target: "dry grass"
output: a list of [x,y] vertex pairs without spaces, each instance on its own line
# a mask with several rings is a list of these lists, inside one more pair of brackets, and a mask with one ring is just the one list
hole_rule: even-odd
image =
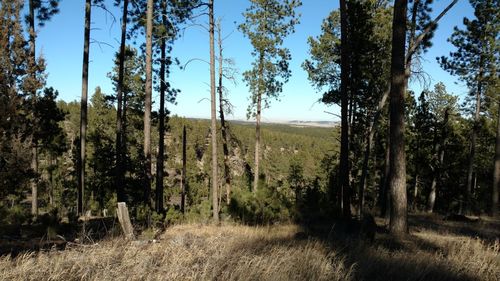
[[421,226],[415,228],[412,236],[402,241],[394,241],[386,234],[378,233],[374,244],[367,244],[356,240],[330,239],[296,239],[296,233],[301,231],[300,227],[292,225],[265,227],[254,227],[231,225],[217,226],[190,224],[169,228],[160,238],[158,243],[143,241],[130,242],[119,239],[101,242],[95,245],[75,246],[63,251],[24,254],[12,259],[8,257],[0,257],[0,280],[497,280],[500,275],[500,243],[451,233],[445,233]]
[[113,240],[96,245],[38,254],[24,254],[12,260],[6,257],[0,258],[0,280],[345,280],[351,278],[351,270],[345,267],[342,259],[327,249],[323,242],[312,240],[294,240],[292,236],[297,232],[297,226],[263,227],[259,228],[240,226],[219,226],[183,225],[171,228],[162,236],[159,243],[137,242],[129,242],[122,240]]

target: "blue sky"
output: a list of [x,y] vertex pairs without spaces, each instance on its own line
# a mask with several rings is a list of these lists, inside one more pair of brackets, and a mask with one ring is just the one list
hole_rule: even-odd
[[[303,0],[303,5],[298,9],[301,15],[301,22],[296,28],[296,32],[286,39],[284,45],[290,49],[292,56],[291,67],[292,77],[285,86],[280,101],[273,102],[270,109],[263,110],[263,121],[296,120],[336,120],[337,118],[323,111],[339,112],[336,106],[328,107],[317,102],[321,95],[308,81],[306,72],[301,68],[302,62],[309,57],[307,37],[319,35],[322,20],[334,9],[338,9],[338,1],[328,0]],[[37,49],[46,59],[48,76],[47,85],[56,88],[60,94],[59,98],[68,101],[79,100],[81,95],[81,83],[84,13],[84,0],[62,0],[60,6],[60,13],[38,31]],[[234,59],[238,70],[237,85],[231,85],[226,82],[230,92],[229,97],[236,109],[230,119],[244,119],[249,101],[248,89],[242,80],[241,73],[248,69],[252,60],[250,42],[237,29],[237,25],[243,21],[242,13],[248,5],[248,0],[215,0],[216,17],[222,17],[223,34],[231,34],[225,42],[225,57]],[[111,16],[99,9],[93,9],[91,36],[93,40],[107,43],[100,45],[96,43],[91,44],[89,78],[89,97],[96,87],[100,86],[105,93],[112,93],[112,84],[106,74],[112,70],[113,57],[119,46],[120,10],[112,6],[112,0],[107,0],[107,5],[116,18],[114,24]],[[193,62],[184,70],[174,69],[171,78],[172,85],[181,90],[177,100],[177,105],[167,105],[173,114],[189,117],[206,118],[210,117],[209,92],[209,66],[203,62]],[[433,47],[424,55],[423,68],[432,79],[428,82],[432,85],[440,81],[446,84],[448,91],[463,97],[467,92],[467,88],[440,68],[435,59],[437,56],[446,55],[452,50],[452,46],[446,40],[450,36],[455,25],[461,26],[463,16],[472,17],[473,12],[467,0],[460,0],[441,21],[433,39]],[[208,33],[201,28],[193,27],[186,30],[184,34],[174,45],[173,55],[183,62],[193,58],[209,59]],[[435,0],[434,13],[438,13],[452,0]],[[418,93],[423,86],[413,81],[409,87]],[[154,92],[153,98],[158,101],[158,94]]]

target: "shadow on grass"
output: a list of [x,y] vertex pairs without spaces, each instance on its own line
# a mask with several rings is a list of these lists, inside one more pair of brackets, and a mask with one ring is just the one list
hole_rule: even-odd
[[360,221],[350,221],[340,219],[320,222],[303,227],[309,236],[324,242],[335,252],[339,253],[345,257],[345,267],[355,266],[354,275],[355,280],[463,280],[476,280],[478,278],[460,270],[455,270],[443,260],[436,259],[434,255],[438,253],[445,253],[447,249],[442,249],[439,245],[413,235],[407,237],[403,239],[395,239],[388,232],[385,227],[377,226],[375,240],[371,241],[363,239],[363,235],[356,231],[360,228],[352,225],[360,224]]
[[412,227],[416,229],[426,229],[445,234],[450,234],[464,236],[472,238],[479,238],[489,242],[493,242],[500,238],[500,220],[490,219],[486,220],[480,219],[477,221],[447,221],[438,215],[409,215],[409,222]]
[[104,239],[115,232],[116,227],[119,227],[115,218],[111,217],[105,218],[94,218],[84,222],[80,221],[77,223],[64,223],[58,222],[52,223],[40,222],[31,224],[13,225],[4,225],[0,226],[0,256],[5,255],[9,255],[13,258],[23,253],[42,251],[54,249],[61,250],[65,249],[68,242],[91,243]]

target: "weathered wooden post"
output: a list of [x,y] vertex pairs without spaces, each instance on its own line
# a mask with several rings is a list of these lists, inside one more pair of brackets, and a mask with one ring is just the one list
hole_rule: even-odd
[[135,239],[135,237],[130,219],[128,210],[125,202],[118,202],[118,207],[117,211],[118,219],[126,238],[129,239]]

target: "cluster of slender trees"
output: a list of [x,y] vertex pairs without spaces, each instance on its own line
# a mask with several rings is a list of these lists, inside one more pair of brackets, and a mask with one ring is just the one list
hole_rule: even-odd
[[[409,98],[408,82],[417,75],[419,58],[431,45],[431,39],[439,21],[457,4],[458,0],[451,0],[437,16],[431,18],[432,0],[396,0],[391,7],[389,1],[369,1],[339,0],[339,10],[333,11],[323,23],[321,36],[309,39],[311,58],[302,63],[312,84],[325,92],[321,101],[340,105],[340,151],[337,178],[329,182],[343,217],[352,218],[352,206],[357,200],[357,214],[360,218],[367,209],[365,197],[370,175],[370,164],[374,163],[375,138],[385,136],[383,169],[378,200],[382,212],[390,218],[389,230],[396,235],[404,235],[408,230],[408,202],[416,199],[418,192],[418,168],[414,168],[414,196],[408,199],[406,141]],[[127,40],[144,36],[143,50],[145,61],[142,168],[142,188],[144,204],[158,213],[164,213],[165,139],[167,114],[166,103],[174,99],[177,92],[168,81],[173,59],[169,53],[184,24],[201,16],[208,16],[210,80],[211,205],[213,221],[218,222],[220,211],[218,141],[222,141],[223,163],[223,181],[226,203],[230,204],[232,183],[229,160],[229,129],[224,115],[226,104],[224,81],[235,78],[223,55],[222,24],[214,19],[214,1],[186,0],[117,0],[113,3],[122,9],[120,43],[117,58],[117,74],[114,78],[116,92],[115,181],[118,202],[128,201],[125,189],[127,140],[124,128],[127,122],[128,92],[126,82]],[[302,5],[300,0],[250,0],[239,29],[252,45],[253,67],[242,74],[251,94],[248,116],[256,121],[252,192],[261,188],[261,125],[262,113],[283,91],[283,86],[291,76],[289,65],[291,55],[283,40],[294,31],[300,17],[296,9]],[[36,56],[36,20],[40,27],[58,12],[59,1],[27,0],[28,47],[22,46],[23,38],[20,16],[25,1],[0,1],[2,33],[0,49],[2,67],[1,90],[7,101],[29,101],[28,111],[32,120],[43,120],[52,133],[43,135],[34,128],[24,130],[29,137],[22,145],[30,147],[31,170],[38,171],[38,151],[47,143],[54,143],[61,130],[57,125],[65,116],[54,107],[50,118],[40,118],[38,93],[45,85],[44,77],[45,62]],[[494,0],[470,0],[476,19],[464,19],[464,29],[456,28],[450,39],[456,50],[438,59],[443,68],[466,83],[473,98],[474,107],[464,194],[464,213],[470,213],[474,180],[476,149],[482,113],[499,106],[499,77],[497,70],[499,63],[499,2]],[[84,36],[80,120],[77,162],[78,185],[77,192],[77,213],[81,215],[85,210],[87,127],[89,65],[93,8],[107,10],[104,0],[85,0]],[[436,196],[436,183],[442,174],[446,137],[443,129],[441,139],[435,138],[431,154],[435,162],[432,166],[433,180],[429,197],[429,210],[433,209]],[[498,213],[498,187],[500,180],[500,116],[497,133],[490,207],[492,215]],[[155,87],[159,90],[158,139],[155,180],[152,171],[152,94]],[[2,121],[2,138],[11,139],[23,130],[7,126],[10,117],[6,114]],[[31,184],[32,214],[38,214],[37,180],[34,176]],[[425,120],[425,94],[421,95],[419,116]],[[447,125],[451,109],[443,109],[443,128]],[[17,106],[3,102],[1,110],[6,113]],[[1,139],[3,146],[14,146],[14,142]],[[46,89],[46,94],[53,101],[57,95]],[[21,68],[15,68],[16,59],[25,62]],[[422,143],[418,141],[409,145],[420,149]],[[412,154],[416,166],[422,157]],[[26,99],[16,91],[20,86],[23,94],[32,98]],[[423,131],[424,123],[413,126]],[[152,182],[156,183],[153,194]]]
[[[412,1],[402,0],[394,2],[392,22],[392,36],[388,90],[381,94],[378,105],[369,120],[368,135],[363,171],[364,176],[369,157],[374,130],[387,98],[389,99],[389,132],[386,144],[387,149],[385,164],[385,183],[382,187],[388,195],[390,210],[390,231],[395,234],[405,234],[408,230],[407,217],[408,211],[406,157],[405,152],[406,98],[409,79],[413,75],[414,61],[420,53],[428,47],[432,34],[440,19],[459,1],[451,1],[435,19],[430,19],[432,1]],[[465,212],[469,214],[471,206],[472,177],[479,116],[481,109],[481,101],[486,92],[498,92],[498,75],[496,71],[498,64],[498,1],[471,1],[477,20],[464,20],[465,30],[456,29],[450,40],[458,50],[451,53],[449,57],[443,57],[439,60],[444,69],[464,80],[472,93],[477,97],[474,123],[471,138],[465,195]],[[358,31],[351,29],[355,20],[350,12],[355,9],[354,1],[340,1],[340,23],[341,29],[340,74],[341,136],[340,167],[340,183],[342,187],[344,215],[350,217],[350,194],[353,188],[350,184],[349,142],[351,125],[350,117],[353,95],[357,90],[355,83],[356,74],[351,60],[356,60],[356,46],[349,44]],[[495,167],[491,207],[492,213],[496,213],[498,206],[498,173]],[[363,198],[364,178],[359,187],[359,212],[363,210]],[[493,160],[498,163],[498,153]],[[499,98],[494,96],[493,101]]]

